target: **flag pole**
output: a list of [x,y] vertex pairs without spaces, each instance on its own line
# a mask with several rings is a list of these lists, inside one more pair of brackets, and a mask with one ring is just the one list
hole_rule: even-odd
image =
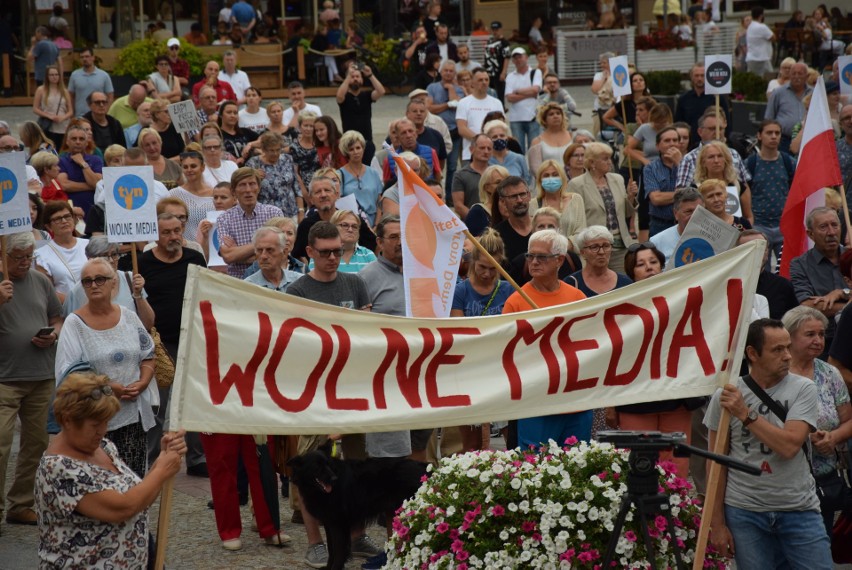
[[[720,487],[720,482],[722,464],[712,461],[709,469],[706,492],[697,541],[693,566],[693,570],[703,570],[705,554],[711,528],[711,523],[718,495],[723,491]],[[722,407],[720,420],[716,434],[716,438],[713,452],[720,455],[726,455],[728,447],[731,415],[729,411]]]
[[174,480],[174,475],[165,484],[161,496],[159,510],[156,544],[156,553],[154,565],[154,570],[164,570],[165,556],[168,540],[168,534],[170,522],[170,514],[172,503]]
[[852,222],[850,222],[850,214],[847,200],[846,196],[845,185],[841,183],[840,188],[840,192],[843,212],[847,230],[847,240],[850,235],[850,232],[852,232]]
[[476,237],[471,234],[469,230],[465,229],[463,232],[466,236],[474,245],[480,253],[484,255],[497,270],[504,279],[512,285],[512,286],[529,305],[534,309],[538,309],[539,308],[528,295],[506,271],[498,261],[484,248]]
[[715,109],[716,129],[715,127],[716,133],[716,140],[719,141],[721,140],[720,131],[721,131],[720,124],[720,96],[717,92],[715,95]]
[[4,276],[4,280],[10,280],[8,269],[7,259],[6,242],[6,236],[2,235],[0,238],[0,263],[2,263],[2,267]]
[[[629,153],[626,152],[627,144],[627,140],[625,140],[625,154],[627,158],[628,164],[629,175],[629,179],[632,184],[634,180],[632,163],[632,159]],[[625,136],[630,136],[627,132],[627,122],[625,102],[623,95],[621,98],[621,106],[623,123],[625,126]]]

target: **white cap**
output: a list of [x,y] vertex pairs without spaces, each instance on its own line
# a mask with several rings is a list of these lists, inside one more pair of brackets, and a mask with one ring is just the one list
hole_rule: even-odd
[[512,50],[511,55],[511,56],[520,55],[528,55],[526,51],[523,47],[517,47]]
[[178,38],[172,37],[174,38],[169,39],[167,43],[167,47],[178,46],[180,46],[180,42]]
[[423,95],[427,95],[428,97],[428,93],[426,90],[422,89],[415,89],[409,93],[408,98],[411,99]]

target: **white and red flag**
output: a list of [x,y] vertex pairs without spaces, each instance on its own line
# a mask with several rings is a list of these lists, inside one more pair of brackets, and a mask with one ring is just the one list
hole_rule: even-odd
[[404,284],[407,316],[423,318],[443,318],[449,316],[463,251],[466,226],[399,156],[391,150],[391,155],[397,164],[402,241]]
[[790,261],[809,250],[809,246],[805,223],[808,213],[818,206],[825,206],[824,187],[842,185],[842,180],[824,84],[824,80],[820,77],[814,89],[803,131],[802,145],[796,170],[780,221],[780,228],[784,237],[784,245],[780,271],[783,276],[789,278]]

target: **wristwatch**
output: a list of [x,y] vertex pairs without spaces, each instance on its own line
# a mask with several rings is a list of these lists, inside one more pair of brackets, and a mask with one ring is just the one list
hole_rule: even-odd
[[749,425],[758,419],[758,413],[755,407],[749,407],[749,409],[746,418],[742,422],[744,427]]
[[842,288],[842,293],[847,301],[850,300],[850,293],[852,293],[852,291],[850,291],[850,288],[844,288],[843,290]]

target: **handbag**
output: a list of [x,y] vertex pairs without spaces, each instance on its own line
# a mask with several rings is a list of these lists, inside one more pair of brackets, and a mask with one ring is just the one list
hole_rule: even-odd
[[[52,126],[53,122],[52,120],[42,116],[38,116],[37,123],[40,129],[45,133],[49,132],[50,127]],[[61,103],[61,98],[57,105],[56,112],[55,114],[58,114]]]
[[[849,509],[852,505],[852,489],[845,474],[847,470],[845,464],[841,468],[841,460],[838,456],[836,463],[837,468],[833,472],[820,476],[814,475],[821,511],[836,511]],[[750,375],[744,375],[743,380],[749,388],[782,422],[786,421],[786,410],[777,402],[770,397],[754,380]],[[801,445],[812,474],[813,468],[808,451],[807,440]]]
[[[167,388],[171,386],[174,380],[175,372],[175,364],[167,349],[166,349],[156,328],[152,327],[149,332],[154,344],[154,374],[158,388]],[[126,281],[131,292],[133,291],[131,278],[129,273],[123,272]],[[134,298],[134,305],[137,303]]]

